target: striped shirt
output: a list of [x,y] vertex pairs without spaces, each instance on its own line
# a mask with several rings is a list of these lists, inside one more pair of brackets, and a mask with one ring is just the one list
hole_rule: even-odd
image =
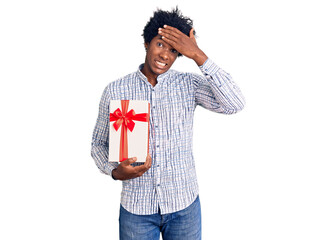
[[141,71],[143,64],[137,71],[115,81],[109,84],[104,90],[99,107],[99,113],[92,139],[92,149],[91,154],[97,166],[104,173],[110,176],[112,170],[117,167],[117,163],[108,162],[109,136],[109,100],[146,100],[150,102],[151,110],[150,120],[149,153],[152,158],[152,167],[140,177],[129,180],[122,181],[121,203],[124,208],[133,214],[146,215],[158,213],[159,209],[162,214],[172,213],[188,207],[198,196],[198,185],[196,175],[195,164],[192,150],[193,120],[194,111],[197,105],[218,113],[231,114],[238,112],[244,107],[245,100],[239,89],[232,80],[230,75],[217,66],[212,60],[208,59],[200,68],[203,75],[188,73],[182,73],[171,69],[157,77],[157,84],[153,87]]

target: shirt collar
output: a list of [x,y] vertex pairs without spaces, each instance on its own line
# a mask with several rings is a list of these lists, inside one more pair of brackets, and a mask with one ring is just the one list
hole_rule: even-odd
[[[169,70],[162,74],[161,74],[157,77],[157,81],[158,83],[162,83],[167,79],[168,79],[171,73],[171,69],[169,69]],[[141,80],[145,81],[149,83],[146,76],[141,72],[142,67],[143,69],[144,64],[145,63],[141,64],[138,68],[137,73]]]

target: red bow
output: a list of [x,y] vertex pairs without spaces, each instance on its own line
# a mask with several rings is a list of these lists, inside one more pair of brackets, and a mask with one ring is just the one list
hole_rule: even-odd
[[114,128],[117,132],[120,126],[121,126],[120,148],[119,153],[119,161],[121,162],[127,159],[128,157],[128,148],[127,133],[127,129],[128,129],[132,132],[135,126],[134,120],[135,121],[149,122],[149,116],[147,113],[135,114],[135,111],[132,109],[128,112],[129,100],[121,100],[121,106],[122,110],[121,111],[118,107],[113,113],[110,113],[110,122],[116,121],[112,124]]

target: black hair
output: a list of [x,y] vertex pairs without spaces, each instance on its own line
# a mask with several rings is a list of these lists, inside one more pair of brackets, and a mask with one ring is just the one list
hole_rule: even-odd
[[[193,27],[193,20],[187,17],[183,16],[178,7],[174,8],[171,12],[158,9],[154,13],[153,17],[151,17],[144,28],[142,36],[144,37],[144,42],[146,43],[150,43],[153,38],[158,35],[158,28],[163,28],[164,25],[175,27],[188,36],[189,36],[190,31]],[[179,52],[178,56],[183,56]],[[194,30],[194,34],[195,36],[195,32]]]

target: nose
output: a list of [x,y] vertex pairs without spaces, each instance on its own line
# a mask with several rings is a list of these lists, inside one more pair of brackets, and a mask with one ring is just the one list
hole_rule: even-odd
[[169,56],[168,54],[168,50],[166,49],[162,49],[162,51],[160,53],[160,57],[164,60],[168,60]]

